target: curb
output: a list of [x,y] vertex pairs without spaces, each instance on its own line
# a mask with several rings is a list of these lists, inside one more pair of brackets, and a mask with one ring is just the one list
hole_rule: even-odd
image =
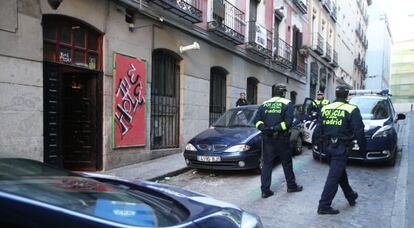
[[192,168],[186,167],[182,168],[180,168],[180,169],[163,174],[159,176],[153,177],[145,180],[150,181],[151,181],[155,182],[160,179],[162,179],[166,177],[176,176],[181,174],[190,170]]

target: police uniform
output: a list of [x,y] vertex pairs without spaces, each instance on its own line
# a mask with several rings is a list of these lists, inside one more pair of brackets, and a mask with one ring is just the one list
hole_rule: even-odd
[[323,107],[329,104],[330,102],[330,101],[326,99],[320,100],[317,99],[313,101],[313,110],[314,112],[318,112],[319,113],[322,108]]
[[282,160],[282,164],[288,188],[288,192],[302,191],[302,187],[296,184],[295,177],[293,170],[292,159],[288,142],[288,129],[291,127],[293,119],[293,107],[291,101],[282,97],[274,97],[269,100],[264,102],[259,108],[255,121],[257,128],[262,131],[263,147],[262,155],[263,163],[261,174],[261,182],[262,198],[266,198],[274,194],[270,189],[272,170],[275,158],[278,154]]
[[321,114],[318,119],[318,123],[313,136],[314,142],[322,142],[324,152],[326,155],[330,166],[328,176],[319,202],[318,213],[321,214],[336,214],[340,212],[332,208],[331,203],[335,196],[338,189],[338,184],[340,185],[351,206],[355,205],[355,201],[358,196],[356,192],[354,192],[349,184],[346,171],[347,153],[351,146],[351,142],[355,137],[362,151],[366,149],[366,141],[364,133],[364,126],[360,112],[358,107],[347,103],[345,99],[336,98],[338,99],[331,104],[322,107]]

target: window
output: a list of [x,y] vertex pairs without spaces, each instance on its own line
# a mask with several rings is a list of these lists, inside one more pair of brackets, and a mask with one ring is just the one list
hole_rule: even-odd
[[76,65],[95,70],[102,69],[101,62],[101,34],[83,23],[72,19],[60,16],[44,16],[42,24],[43,24],[44,56],[44,60],[49,61]]
[[151,95],[151,149],[179,148],[179,103],[180,65],[181,57],[172,51],[165,49],[158,49],[153,51],[152,62],[152,72]]
[[253,77],[249,77],[247,80],[247,100],[249,104],[257,104],[257,87],[258,81],[257,79]]
[[226,75],[228,74],[226,70],[220,67],[213,67],[212,69],[211,67],[210,88],[210,98],[209,117],[209,121],[210,125],[213,123],[225,112],[226,108]]

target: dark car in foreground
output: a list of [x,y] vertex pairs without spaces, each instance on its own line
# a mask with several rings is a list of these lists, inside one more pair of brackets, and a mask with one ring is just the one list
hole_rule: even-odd
[[[366,152],[359,151],[359,146],[354,142],[353,148],[348,154],[349,159],[354,160],[358,160],[374,162],[384,162],[390,165],[394,165],[396,158],[397,151],[398,133],[400,127],[399,120],[405,119],[405,115],[396,113],[388,94],[387,91],[378,91],[365,90],[361,91],[351,91],[349,103],[356,105],[360,109],[365,127],[365,137],[367,141],[367,148]],[[325,154],[321,152],[317,145],[313,145],[313,155],[316,160],[321,156],[325,158]]]
[[256,216],[246,212],[230,204],[216,200],[207,196],[165,185],[139,180],[128,181],[104,175],[88,173],[74,173],[53,167],[34,160],[15,158],[0,158],[0,227],[253,227],[262,228],[261,220]]
[[[184,156],[187,166],[193,168],[204,169],[227,170],[235,170],[260,169],[261,154],[262,146],[261,132],[256,129],[254,121],[255,116],[259,107],[258,105],[249,105],[231,109],[227,111],[209,128],[191,139],[185,147]],[[293,154],[301,153],[302,149],[301,130],[300,121],[289,131]],[[301,111],[296,108],[297,112]]]

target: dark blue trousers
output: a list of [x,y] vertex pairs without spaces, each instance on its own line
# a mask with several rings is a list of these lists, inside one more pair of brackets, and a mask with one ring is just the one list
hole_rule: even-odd
[[332,201],[336,195],[338,188],[338,184],[342,189],[347,200],[348,199],[353,196],[353,191],[349,184],[347,175],[346,171],[347,157],[347,147],[344,145],[340,145],[336,146],[332,144],[328,144],[330,145],[325,146],[325,151],[329,164],[329,171],[321,197],[319,204],[319,209],[328,209],[331,205]]
[[281,160],[288,188],[294,188],[297,186],[295,180],[295,174],[294,176],[293,168],[291,152],[289,148],[288,139],[282,136],[278,137],[262,135],[263,143],[263,149],[262,153],[263,165],[261,173],[261,189],[263,193],[270,190],[272,171],[274,163],[275,158],[279,156]]

